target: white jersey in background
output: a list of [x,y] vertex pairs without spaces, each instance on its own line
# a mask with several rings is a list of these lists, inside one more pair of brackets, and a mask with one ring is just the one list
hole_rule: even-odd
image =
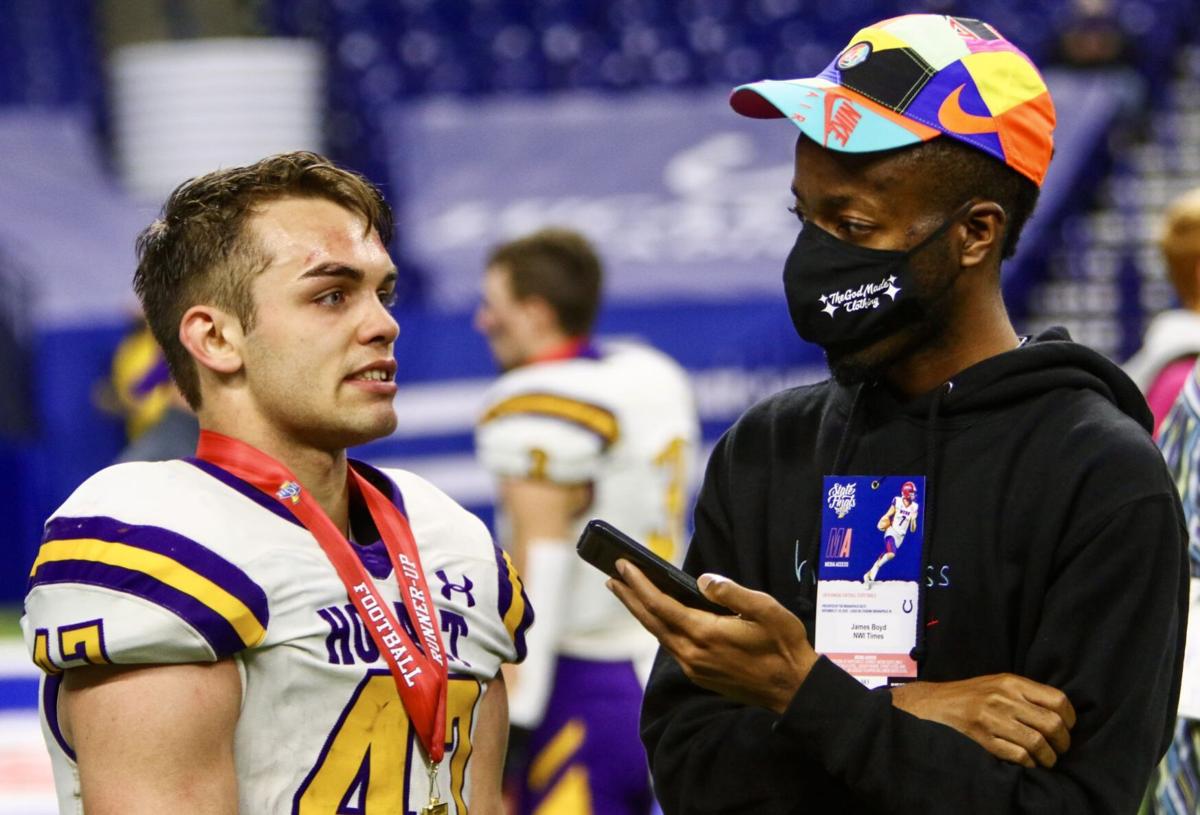
[[[277,501],[207,462],[175,461],[112,466],[87,480],[47,522],[45,539],[33,568],[22,626],[29,650],[44,670],[41,713],[62,812],[81,812],[78,770],[58,723],[57,695],[63,671],[80,665],[209,662],[232,656],[241,675],[243,696],[234,747],[241,813],[417,812],[429,798],[424,760],[386,664],[317,541]],[[355,466],[409,517],[449,658],[446,751],[439,775],[440,794],[452,813],[463,813],[471,793],[467,769],[480,699],[502,662],[521,659],[530,616],[518,577],[480,522],[431,485],[407,471],[377,471],[356,462]],[[355,547],[384,597],[407,619],[383,543]]]
[[[683,558],[688,487],[700,430],[694,400],[685,372],[673,359],[645,345],[624,342],[601,345],[594,355],[529,364],[505,373],[488,391],[476,432],[476,449],[483,465],[493,476],[544,479],[564,485],[591,484],[593,501],[573,530],[572,545],[588,519],[602,518],[676,564]],[[604,586],[606,577],[592,566],[576,558],[563,591],[570,599],[560,626],[559,652],[568,656],[598,660],[632,660],[645,670],[657,647],[657,643]],[[506,537],[502,508],[497,510],[502,538]]]

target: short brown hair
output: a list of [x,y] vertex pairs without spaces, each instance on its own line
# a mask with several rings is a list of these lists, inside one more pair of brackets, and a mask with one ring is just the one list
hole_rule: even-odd
[[601,261],[590,242],[579,233],[565,228],[546,228],[526,236],[495,247],[488,258],[488,266],[500,266],[509,272],[514,297],[520,301],[534,295],[543,298],[552,308],[564,333],[573,337],[585,336],[591,331],[599,308],[603,274]]
[[1189,308],[1194,308],[1200,300],[1200,280],[1197,275],[1197,268],[1200,263],[1200,188],[1195,188],[1174,199],[1167,207],[1160,237],[1160,245],[1167,268],[1169,278],[1174,286],[1181,302]]
[[386,245],[392,239],[392,212],[377,188],[363,177],[334,165],[327,159],[312,152],[300,151],[272,156],[251,165],[220,170],[188,180],[175,189],[165,203],[160,216],[139,235],[136,244],[138,263],[133,282],[147,321],[166,358],[173,379],[192,408],[200,408],[201,398],[197,365],[179,339],[180,322],[189,307],[205,302],[234,313],[248,332],[256,322],[251,290],[252,279],[272,261],[246,234],[243,226],[260,204],[291,197],[327,199],[362,217]]

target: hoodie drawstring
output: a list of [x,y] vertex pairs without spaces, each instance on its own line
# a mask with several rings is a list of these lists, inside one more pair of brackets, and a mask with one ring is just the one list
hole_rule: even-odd
[[833,467],[830,475],[840,475],[845,463],[844,459],[848,450],[848,441],[854,430],[855,421],[857,416],[857,409],[865,387],[865,383],[860,383],[856,388],[850,404],[848,415],[840,437],[835,455]]
[[922,663],[927,653],[926,640],[927,623],[926,618],[927,611],[926,604],[928,570],[932,559],[934,519],[934,486],[937,482],[938,451],[936,433],[938,412],[944,398],[950,394],[954,386],[952,381],[948,381],[936,390],[931,399],[927,416],[926,439],[926,476],[924,502],[925,534],[922,550],[922,560],[918,586],[916,643],[910,653],[911,658],[917,662],[919,676]]
[[[848,454],[848,443],[856,423],[858,408],[865,385],[863,382],[857,386],[852,397],[847,417],[840,436],[834,457],[833,468],[829,475],[839,475],[845,463],[844,459]],[[816,580],[816,567],[821,549],[821,524],[818,522],[814,531],[810,549],[806,555],[806,561],[813,564],[813,579]]]

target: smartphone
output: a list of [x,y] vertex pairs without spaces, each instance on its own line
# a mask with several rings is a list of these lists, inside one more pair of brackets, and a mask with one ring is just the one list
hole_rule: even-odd
[[576,547],[580,557],[611,577],[621,579],[616,569],[616,561],[622,558],[637,566],[658,589],[687,606],[722,615],[732,615],[732,611],[707,599],[700,591],[694,578],[654,553],[611,525],[601,520],[593,519],[587,523]]

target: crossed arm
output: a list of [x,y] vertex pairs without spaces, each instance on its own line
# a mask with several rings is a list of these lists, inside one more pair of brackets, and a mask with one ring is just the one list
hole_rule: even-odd
[[[611,590],[676,659],[685,675],[697,684],[743,704],[758,706],[782,715],[818,660],[803,623],[767,594],[745,588],[726,578],[704,574],[698,583],[708,598],[738,613],[737,617],[718,616],[686,607],[656,589],[633,565],[621,560],[618,566],[624,580],[608,582]],[[1076,717],[1071,703],[1063,692],[1026,678],[1008,673],[951,682],[915,682],[892,690],[892,705],[920,718],[945,724],[970,738],[997,758],[1027,767],[1052,767],[1068,748]]]

